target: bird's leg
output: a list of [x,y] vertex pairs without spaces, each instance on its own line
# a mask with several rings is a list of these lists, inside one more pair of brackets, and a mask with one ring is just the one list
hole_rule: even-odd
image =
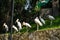
[[17,31],[14,31],[14,35],[16,32]]
[[26,25],[27,33],[28,31],[28,27]]
[[18,34],[20,34],[20,30],[18,28]]
[[20,35],[20,30],[18,32]]
[[39,29],[39,27],[37,23],[37,32]]
[[52,19],[50,24],[51,26],[52,24]]
[[4,31],[6,32],[3,37],[3,40],[6,40],[6,37],[5,39],[7,32],[8,31]]

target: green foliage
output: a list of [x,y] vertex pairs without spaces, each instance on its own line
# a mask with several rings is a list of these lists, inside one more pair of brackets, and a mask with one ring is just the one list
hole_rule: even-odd
[[[51,24],[50,26],[50,21],[49,20],[45,20],[46,22],[46,24],[41,27],[40,25],[39,30],[47,30],[60,28],[60,18],[58,16],[55,21],[54,19],[52,26]],[[30,31],[28,32],[33,32],[37,30],[36,24],[35,23],[31,23],[32,28],[28,30]],[[23,29],[23,31],[24,31],[24,30]]]
[[[42,26],[39,26],[39,30],[41,31],[44,30],[48,30],[59,29],[60,27],[60,18],[58,16],[55,21],[54,19],[52,26],[51,24],[50,26],[50,20],[45,20],[46,22],[46,24]],[[28,30],[29,33],[33,32],[37,30],[37,25],[35,23],[31,22],[30,25],[31,23],[32,28],[28,29],[29,31]],[[28,31],[27,30],[25,26],[24,25],[22,30],[20,30],[20,33],[24,33]]]
[[[24,5],[26,3],[26,0],[16,0],[14,1],[14,15],[13,16],[14,18],[13,18],[13,21],[15,23],[15,21],[18,18],[20,19],[20,22],[23,19],[25,21],[25,20],[29,22],[29,19],[31,21],[31,18],[34,18],[35,15],[37,15],[38,13],[36,14],[36,12],[34,11],[34,8],[32,9],[32,13],[30,13],[27,11],[27,12],[25,12],[23,11],[21,12],[21,10]],[[5,21],[8,24],[9,23],[10,26],[10,21],[11,21],[11,0],[0,0],[0,29],[1,31],[0,32],[3,32],[4,29],[3,29],[3,26],[2,26]],[[51,27],[49,25],[50,24],[50,21],[46,20],[46,25],[43,26],[43,27],[40,27],[40,29],[44,29],[45,28]],[[59,18],[57,20],[53,21],[53,25],[52,25],[54,27],[54,26],[57,26],[58,27],[59,24],[60,24],[60,22],[59,22],[60,19]],[[31,32],[31,31],[35,31],[36,30],[36,24],[31,22],[32,28],[29,31]],[[21,30],[21,32],[25,32],[26,31],[26,28],[24,26],[23,29]],[[35,4],[32,5],[35,6]],[[36,0],[34,2],[35,3]],[[60,16],[59,16],[60,17]],[[55,24],[55,25],[54,25]]]

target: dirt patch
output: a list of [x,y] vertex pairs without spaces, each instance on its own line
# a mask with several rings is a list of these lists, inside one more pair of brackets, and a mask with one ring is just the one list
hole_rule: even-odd
[[[47,30],[41,31],[37,31],[30,33],[27,32],[23,34],[17,33],[18,34],[13,34],[12,36],[12,40],[60,40],[60,29],[56,29],[52,30]],[[8,40],[9,36],[8,34],[0,34],[0,40]]]

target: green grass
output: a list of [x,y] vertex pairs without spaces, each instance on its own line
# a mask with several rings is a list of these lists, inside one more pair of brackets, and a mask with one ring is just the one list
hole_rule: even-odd
[[[46,24],[41,27],[40,25],[39,29],[40,31],[45,30],[57,29],[60,28],[60,18],[58,16],[54,21],[53,19],[53,23],[54,24],[50,25],[50,20],[45,20],[46,22]],[[29,32],[33,32],[37,30],[36,24],[34,23],[30,23],[32,27],[32,28],[29,29]],[[24,27],[21,32],[23,33],[27,31],[25,27]]]
[[[39,27],[39,31],[49,30],[58,29],[60,28],[60,18],[58,17],[56,17],[55,20],[54,20],[52,25],[50,25],[50,20],[45,20],[46,22],[46,24],[42,26]],[[31,24],[32,28],[28,29],[30,33],[36,31],[37,29],[36,24],[33,22],[29,23]],[[20,34],[21,32],[22,34],[26,32],[27,32],[26,26],[25,28],[24,25],[22,30],[20,30]],[[8,34],[9,34],[9,33],[8,32]]]

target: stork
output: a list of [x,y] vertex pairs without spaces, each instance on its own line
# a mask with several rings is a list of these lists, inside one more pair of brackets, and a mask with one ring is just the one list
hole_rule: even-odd
[[7,34],[8,31],[8,26],[5,22],[3,25],[5,27],[6,31]]
[[44,25],[45,23],[45,21],[40,15],[39,18]]
[[30,4],[30,0],[26,0],[25,10],[28,10],[28,8],[32,8]]
[[[5,23],[2,25],[4,26],[6,30],[6,34],[8,30],[9,30],[7,24]],[[16,30],[18,33],[18,30],[16,26],[14,25],[11,27]]]
[[42,4],[43,3],[48,3],[50,1],[48,0],[40,0]]
[[11,27],[16,30],[18,33],[18,30],[16,26],[14,25]]
[[34,20],[37,25],[37,32],[39,28],[39,26],[38,25],[42,26],[44,25],[40,22],[38,17],[37,16]]
[[[23,22],[23,25],[26,26],[27,30],[29,26],[30,29],[31,27],[31,25],[29,23]],[[28,30],[27,31],[28,33]]]
[[[5,32],[7,33],[9,31],[8,26],[6,23],[3,23],[3,27],[5,28]],[[6,34],[4,34],[3,40],[7,40],[5,39],[6,35]]]
[[56,19],[52,16],[50,15],[46,16],[51,20],[50,25],[52,25],[52,21]]
[[22,28],[21,21],[20,23],[18,18],[16,21],[16,22],[19,29],[20,31]]
[[43,3],[47,3],[46,2],[45,0],[40,0],[42,4]]

